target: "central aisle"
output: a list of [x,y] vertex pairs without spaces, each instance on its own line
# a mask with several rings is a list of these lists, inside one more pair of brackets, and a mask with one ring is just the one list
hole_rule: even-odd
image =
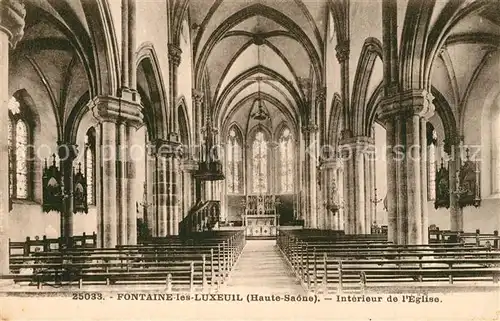
[[239,293],[237,292],[268,294],[288,294],[292,295],[305,294],[286,261],[281,254],[275,240],[248,240],[239,259],[234,267],[224,288],[224,292]]

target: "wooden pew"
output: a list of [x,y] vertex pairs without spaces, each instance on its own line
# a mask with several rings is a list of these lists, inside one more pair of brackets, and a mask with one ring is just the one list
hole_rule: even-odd
[[[120,285],[125,284],[160,284],[171,290],[175,288],[183,291],[212,290],[224,282],[242,250],[245,242],[243,230],[238,232],[217,234],[207,241],[208,245],[193,245],[187,246],[165,242],[158,242],[152,246],[127,246],[108,249],[93,249],[83,248],[62,250],[58,252],[43,252],[33,253],[25,257],[17,256],[11,258],[11,278],[18,282],[27,282],[34,285],[69,286],[77,284],[81,287],[88,284]],[[20,269],[33,269],[33,273],[25,274],[19,274]]]
[[433,282],[440,284],[446,282],[451,284],[464,281],[488,281],[497,284],[500,273],[500,252],[490,246],[477,246],[473,244],[469,245],[465,243],[417,245],[405,246],[380,242],[375,244],[366,241],[371,238],[362,235],[359,239],[348,237],[348,241],[341,237],[310,238],[310,234],[317,236],[314,232],[279,231],[278,245],[304,287],[312,291],[334,292],[353,291],[363,291],[369,286],[378,285],[382,283],[401,284],[405,283],[418,284]]
[[[48,238],[44,235],[41,239],[37,236],[33,239],[26,237],[25,241],[13,241],[9,239],[9,256],[23,255],[26,256],[34,252],[48,252],[57,250],[61,248],[64,241],[62,238]],[[89,236],[85,232],[81,235],[76,235],[70,238],[71,246],[74,248],[95,248],[97,243],[97,236],[95,232]]]

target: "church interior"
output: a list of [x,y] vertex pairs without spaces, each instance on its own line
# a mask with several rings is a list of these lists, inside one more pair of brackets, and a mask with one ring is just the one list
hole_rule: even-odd
[[[500,49],[500,3],[496,0],[146,0],[1,0],[0,5],[0,99],[6,118],[0,117],[0,285],[37,289],[64,285],[84,289],[89,286],[148,285],[170,289],[236,289],[256,283],[281,282],[284,292],[338,293],[342,291],[368,291],[387,284],[413,290],[432,285],[497,287],[500,274]],[[264,258],[269,264],[255,271]]]

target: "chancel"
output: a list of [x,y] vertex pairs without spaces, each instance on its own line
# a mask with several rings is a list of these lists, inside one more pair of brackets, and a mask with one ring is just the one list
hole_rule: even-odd
[[0,0],[0,102],[4,115],[0,120],[0,291],[14,289],[57,291],[72,286],[122,291],[131,287],[171,292],[205,292],[201,300],[213,298],[205,293],[251,293],[258,297],[308,302],[311,292],[342,301],[378,301],[379,295],[363,296],[364,292],[474,290],[497,288],[500,274],[500,82],[500,10],[498,1],[294,0]]

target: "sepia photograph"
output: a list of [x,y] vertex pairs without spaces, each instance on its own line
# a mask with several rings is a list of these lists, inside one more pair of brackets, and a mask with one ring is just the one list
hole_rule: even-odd
[[500,0],[0,0],[0,108],[4,114],[0,119],[0,320],[374,320],[500,320]]

